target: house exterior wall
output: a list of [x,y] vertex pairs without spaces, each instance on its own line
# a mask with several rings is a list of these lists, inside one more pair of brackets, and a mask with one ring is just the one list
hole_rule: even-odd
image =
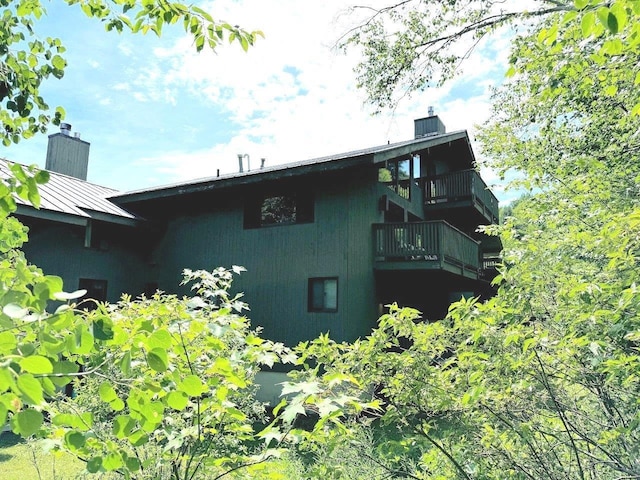
[[21,219],[30,229],[28,242],[24,244],[23,250],[28,261],[42,269],[47,274],[63,277],[65,291],[71,292],[79,289],[79,279],[107,280],[107,302],[117,302],[124,292],[135,297],[144,291],[146,283],[150,281],[148,265],[141,254],[137,253],[127,243],[111,239],[108,244],[108,249],[88,248],[84,246],[85,232],[83,227],[51,222],[34,222],[27,219]]
[[[369,333],[377,318],[372,258],[372,241],[371,224],[381,220],[377,199],[377,181],[374,170],[370,168],[342,176],[314,177],[313,183],[301,188],[314,190],[314,222],[246,229],[243,224],[244,201],[249,193],[249,187],[224,194],[224,199],[212,197],[209,202],[200,199],[199,204],[209,204],[208,208],[189,213],[184,211],[174,212],[167,222],[165,232],[154,251],[153,258],[160,288],[174,292],[183,268],[210,270],[219,266],[241,265],[248,270],[235,280],[233,291],[244,293],[251,310],[248,315],[254,326],[262,326],[265,337],[291,345],[316,337],[320,333],[330,332],[332,339],[349,341]],[[308,280],[315,277],[338,277],[338,312],[308,312]]]

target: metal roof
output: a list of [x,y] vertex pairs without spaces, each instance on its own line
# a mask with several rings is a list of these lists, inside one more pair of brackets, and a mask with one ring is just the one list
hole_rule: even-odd
[[[80,179],[54,172],[50,172],[50,178],[48,182],[37,187],[41,198],[40,212],[50,212],[77,217],[81,217],[87,220],[98,217],[102,220],[112,220],[118,224],[123,220],[135,220],[137,217],[107,199],[119,192],[110,188],[94,184]],[[10,166],[14,163],[0,157],[0,178],[5,179],[11,177]],[[15,199],[19,206],[28,207],[19,209],[19,213],[28,214],[29,209],[34,210],[33,215],[38,211],[32,208],[30,203],[16,196]]]
[[130,191],[109,197],[119,204],[124,204],[209,190],[216,188],[227,187],[235,185],[310,173],[320,170],[339,169],[355,165],[368,163],[375,164],[449,142],[464,139],[468,142],[468,135],[466,130],[427,136],[396,143],[373,147],[327,156],[289,163],[243,172],[239,172],[212,177],[205,177],[172,184]]

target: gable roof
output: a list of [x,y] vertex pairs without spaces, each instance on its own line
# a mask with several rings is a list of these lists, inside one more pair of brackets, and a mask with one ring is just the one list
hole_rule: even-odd
[[[372,165],[379,164],[391,159],[407,156],[432,147],[456,141],[466,142],[473,162],[473,155],[467,132],[463,131],[431,135],[415,139],[290,163],[272,166],[250,171],[196,179],[178,183],[126,192],[122,192],[70,176],[50,171],[50,181],[39,187],[41,202],[40,209],[36,209],[27,202],[17,197],[18,209],[17,214],[86,226],[90,220],[96,220],[133,226],[144,219],[129,212],[121,205],[225,188],[240,185],[323,172],[333,171],[360,165]],[[7,178],[11,175],[10,166],[13,162],[0,158],[0,178]]]
[[[331,171],[359,165],[372,165],[381,163],[387,160],[410,155],[428,148],[450,142],[462,140],[469,144],[469,138],[465,130],[454,132],[427,136],[396,143],[373,147],[322,157],[267,167],[249,171],[195,179],[183,182],[136,190],[115,195],[109,198],[119,204],[133,203],[207,191],[263,181],[305,175],[311,173]],[[469,151],[473,161],[473,153],[469,145]]]
[[[36,209],[28,202],[16,196],[15,199],[19,209],[16,213],[28,216],[56,220],[61,222],[82,225],[86,225],[88,220],[94,219],[114,223],[128,224],[132,225],[136,223],[137,217],[109,200],[107,198],[117,194],[117,190],[95,184],[73,177],[50,171],[50,178],[48,182],[38,186],[41,202],[40,208]],[[0,157],[0,178],[5,179],[11,177],[10,166],[14,163]]]

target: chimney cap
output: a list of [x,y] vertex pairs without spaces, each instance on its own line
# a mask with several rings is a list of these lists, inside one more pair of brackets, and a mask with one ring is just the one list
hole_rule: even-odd
[[435,111],[433,106],[429,106],[428,109],[428,116],[433,116],[435,115]]
[[60,123],[60,130],[62,134],[66,135],[70,135],[71,130],[72,126],[71,124],[65,122],[61,122],[63,123]]

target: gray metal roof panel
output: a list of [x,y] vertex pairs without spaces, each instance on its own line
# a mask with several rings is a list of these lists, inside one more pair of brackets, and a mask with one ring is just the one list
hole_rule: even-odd
[[[70,215],[84,217],[88,219],[92,217],[91,211],[99,212],[129,219],[135,219],[136,217],[124,209],[106,199],[118,193],[117,190],[95,184],[55,172],[50,172],[49,182],[38,186],[41,202],[40,208]],[[10,167],[13,162],[0,158],[0,177],[7,179],[11,174]],[[18,203],[24,205],[31,205],[27,202],[16,197]]]

